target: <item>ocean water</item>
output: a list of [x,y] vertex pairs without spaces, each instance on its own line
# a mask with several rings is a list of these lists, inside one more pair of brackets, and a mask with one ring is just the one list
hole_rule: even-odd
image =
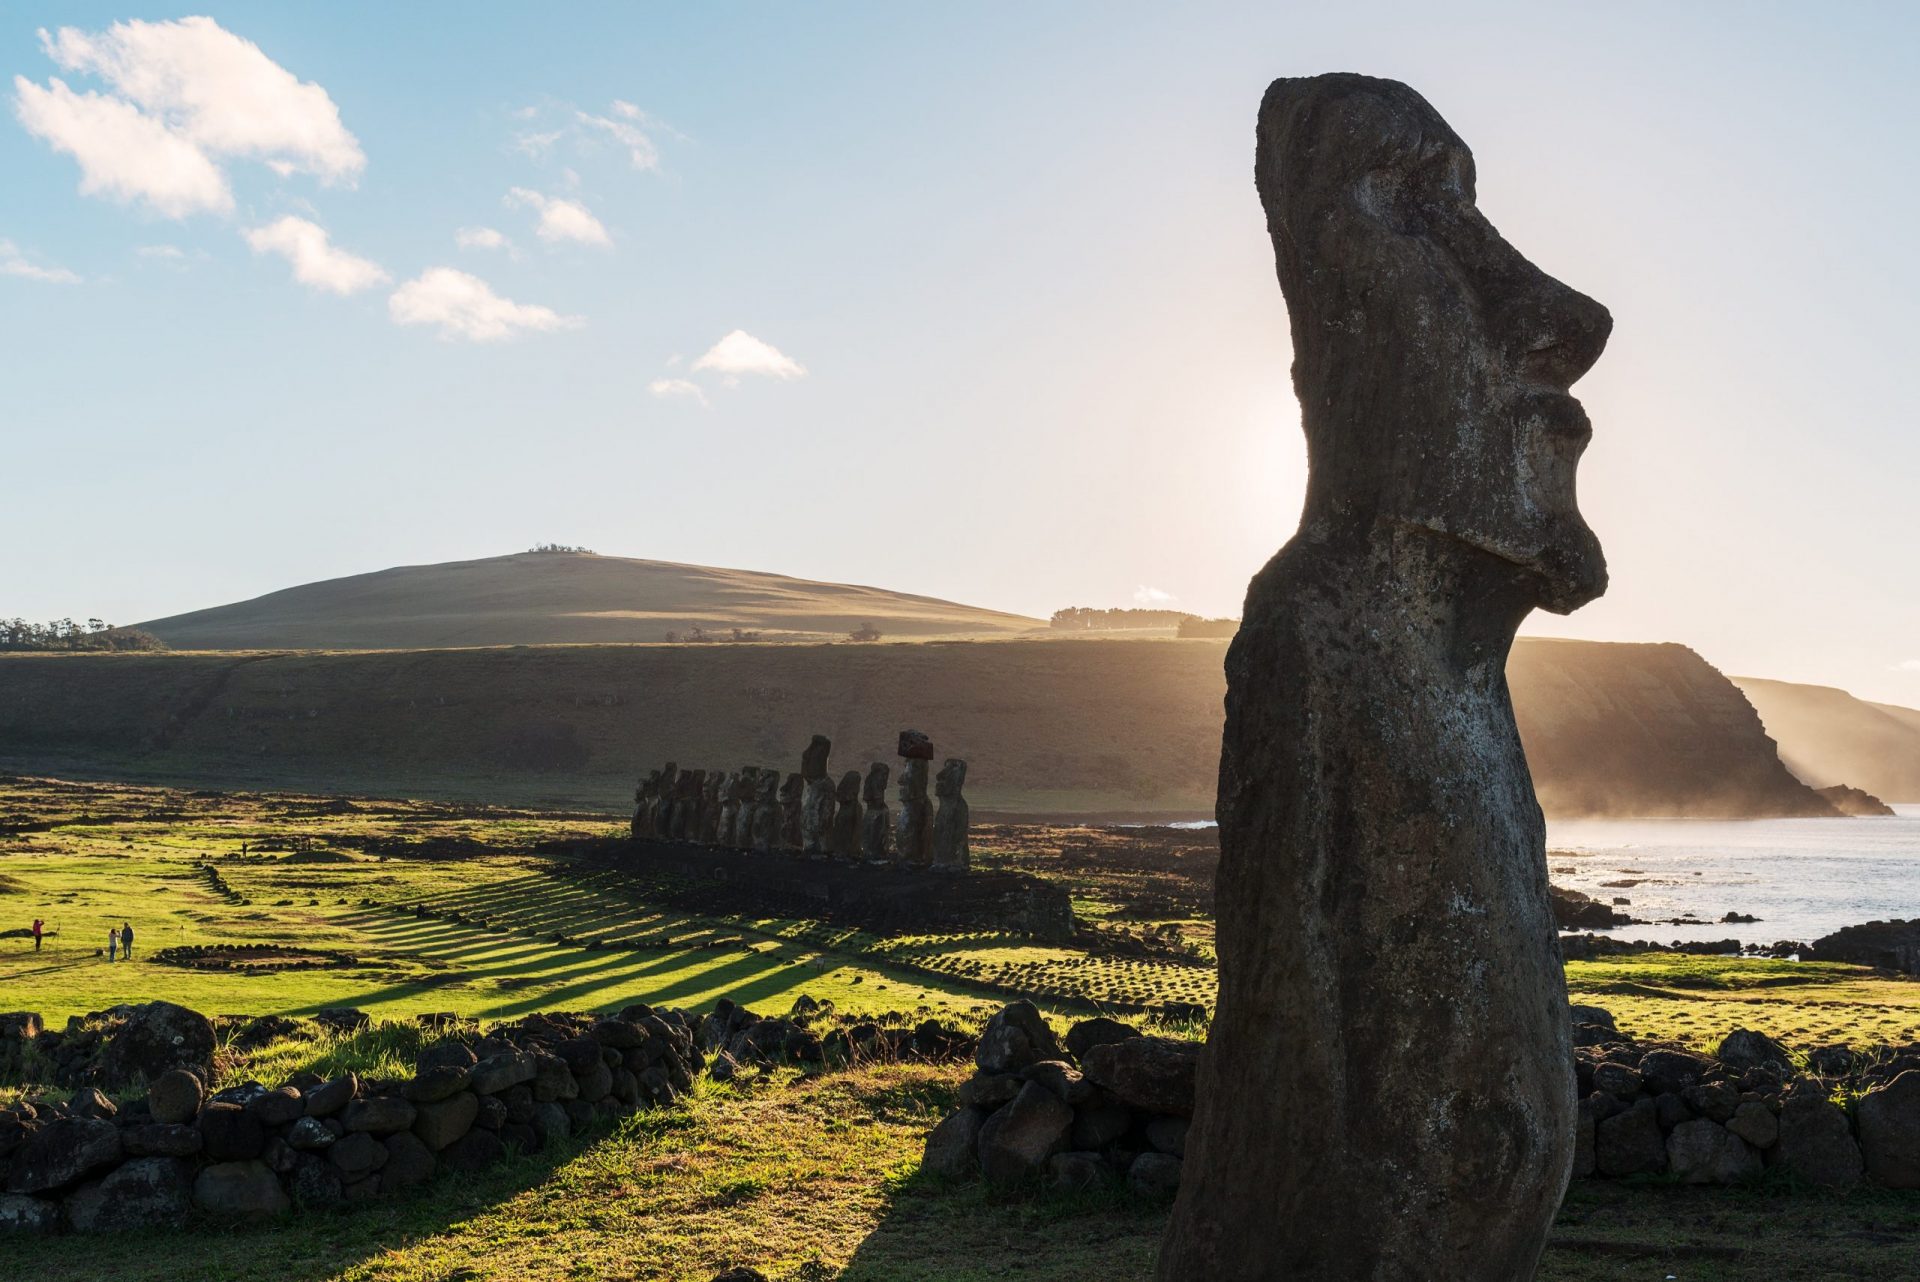
[[[1920,917],[1920,804],[1894,806],[1896,816],[1828,819],[1549,821],[1546,829],[1551,880],[1608,903],[1616,897],[1631,901],[1619,910],[1644,920],[1681,917],[1703,918],[1712,924],[1695,926],[1657,925],[1619,927],[1603,933],[1621,938],[1659,941],[1737,939],[1743,942],[1811,941],[1842,926],[1878,919]],[[1756,916],[1756,923],[1720,923],[1729,911]]]

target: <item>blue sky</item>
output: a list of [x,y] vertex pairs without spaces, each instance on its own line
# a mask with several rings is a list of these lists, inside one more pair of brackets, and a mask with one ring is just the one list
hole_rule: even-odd
[[1843,685],[1871,697],[1920,705],[1920,595],[1914,588],[1920,439],[1908,391],[1920,257],[1913,235],[1920,24],[1906,5],[1149,5],[728,7],[262,4],[197,7],[12,3],[0,25],[0,423],[15,550],[0,566],[0,613],[141,619],[381,566],[498,554],[553,539],[616,553],[866,582],[1033,613],[1164,598],[1199,613],[1235,613],[1248,575],[1292,532],[1303,480],[1284,315],[1251,182],[1253,112],[1269,78],[1338,69],[1401,77],[1425,93],[1476,150],[1482,207],[1523,252],[1614,311],[1613,345],[1580,387],[1597,427],[1581,490],[1614,568],[1610,595],[1566,621],[1537,616],[1529,630],[1606,639],[1685,641],[1727,671]]

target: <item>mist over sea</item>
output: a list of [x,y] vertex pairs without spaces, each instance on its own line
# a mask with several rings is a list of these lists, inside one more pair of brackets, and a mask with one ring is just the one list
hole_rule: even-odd
[[[1824,819],[1700,820],[1677,819],[1548,821],[1547,840],[1552,881],[1607,902],[1626,898],[1620,910],[1642,920],[1699,917],[1711,924],[1627,926],[1600,933],[1620,938],[1658,941],[1738,939],[1743,942],[1811,941],[1843,926],[1878,919],[1920,917],[1920,804],[1895,805],[1896,816]],[[1721,923],[1727,912],[1754,915],[1756,923]]]

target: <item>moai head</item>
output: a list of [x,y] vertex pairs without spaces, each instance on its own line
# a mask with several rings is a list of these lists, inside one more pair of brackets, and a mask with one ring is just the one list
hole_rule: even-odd
[[1419,94],[1402,84],[1352,74],[1274,81],[1259,115],[1256,176],[1290,317],[1295,356],[1293,374],[1307,436],[1310,471],[1302,531],[1330,539],[1383,525],[1422,528],[1505,564],[1522,600],[1563,614],[1600,595],[1607,585],[1603,552],[1577,509],[1574,471],[1591,434],[1588,416],[1567,389],[1599,358],[1612,326],[1606,308],[1540,271],[1502,238],[1475,204],[1475,166],[1470,150]]
[[865,778],[862,799],[867,807],[884,807],[887,799],[886,794],[891,772],[890,767],[884,763],[876,762],[871,765]]
[[642,777],[637,786],[635,796],[635,801],[643,801],[658,794],[661,776],[661,770],[652,770]]
[[663,795],[671,795],[678,782],[678,769],[675,763],[669,761],[659,773],[659,792]]
[[845,772],[836,788],[836,800],[838,805],[844,807],[850,806],[859,802],[861,794],[862,778],[858,770]]
[[798,802],[803,794],[805,780],[799,773],[789,773],[779,785],[777,796],[781,802]]
[[758,768],[748,766],[733,773],[730,795],[736,802],[750,802],[755,794]]
[[701,794],[704,782],[704,770],[697,770],[680,771],[677,787],[677,795],[679,799],[687,801],[697,800]]
[[777,804],[779,800],[781,777],[778,771],[766,768],[758,768],[755,780],[755,799],[758,804]]
[[899,733],[898,746],[898,755],[908,760],[933,760],[933,742],[923,733],[913,730],[904,730]]
[[827,778],[828,760],[831,749],[831,741],[825,736],[815,734],[802,754],[801,775],[807,781]]
[[728,781],[721,771],[709,772],[703,785],[703,801],[710,807],[717,807],[726,795],[725,789]]
[[967,770],[967,762],[961,759],[951,758],[946,760],[936,775],[934,783],[934,792],[936,796],[949,799],[961,796]]

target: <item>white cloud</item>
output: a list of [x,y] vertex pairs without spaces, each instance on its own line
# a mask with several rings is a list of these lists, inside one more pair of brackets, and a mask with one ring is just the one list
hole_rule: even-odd
[[689,380],[678,378],[658,378],[648,384],[648,391],[657,398],[666,399],[690,399],[703,406],[708,404],[707,398],[702,388]]
[[616,119],[576,110],[577,121],[589,129],[603,133],[627,151],[630,162],[635,169],[656,172],[660,170],[660,157],[657,145],[642,124],[651,123],[635,104],[615,100],[612,110],[623,119]]
[[582,203],[564,198],[549,197],[528,188],[513,187],[505,199],[509,205],[530,206],[540,213],[535,233],[547,242],[573,241],[594,246],[607,247],[611,245],[611,239],[605,227]]
[[84,194],[110,196],[121,201],[144,200],[161,215],[177,218],[201,211],[226,212],[234,201],[222,170],[198,147],[124,100],[90,92],[76,93],[56,77],[45,88],[16,75],[15,115],[29,132],[76,158],[82,173],[80,189]]
[[455,239],[457,246],[464,249],[506,249],[511,247],[509,239],[496,228],[483,227],[464,227],[456,230]]
[[333,294],[348,295],[391,280],[389,274],[377,264],[334,246],[324,228],[308,220],[292,216],[285,216],[270,224],[243,231],[243,236],[255,253],[277,253],[292,265],[294,278],[302,283]]
[[201,211],[227,212],[234,202],[220,158],[257,159],[279,174],[308,173],[328,183],[353,180],[365,166],[364,155],[324,87],[299,80],[247,40],[223,29],[209,17],[154,23],[131,20],[92,34],[71,27],[39,34],[47,55],[63,70],[96,75],[109,85],[113,93],[76,92],[57,77],[43,86],[16,76],[15,113],[25,128],[80,163],[83,193],[145,202],[162,215],[177,218]]
[[1905,672],[1920,672],[1920,658],[1912,658],[1893,665],[1893,670]]
[[1167,605],[1177,600],[1176,596],[1156,587],[1139,584],[1133,594],[1133,599],[1137,606],[1151,608]]
[[140,257],[171,260],[179,260],[185,257],[184,251],[180,247],[169,244],[152,244],[138,247],[137,252]]
[[562,315],[544,306],[516,303],[497,295],[487,283],[467,273],[445,267],[433,267],[397,288],[389,299],[389,314],[397,324],[437,326],[443,339],[463,338],[475,342],[500,341],[522,331],[552,331],[579,327],[581,318]]
[[80,283],[81,277],[66,268],[44,266],[30,261],[11,240],[0,239],[0,276],[11,276],[49,283],[71,284]]
[[122,95],[211,153],[258,159],[280,173],[307,172],[329,183],[356,178],[366,161],[356,138],[343,126],[336,106],[321,85],[302,81],[265,55],[255,43],[229,32],[209,17],[189,17],[174,21],[151,23],[134,20],[118,23],[95,35],[64,27],[56,35],[40,34],[48,55],[66,71],[96,73]]
[[803,377],[807,372],[803,365],[770,345],[737,328],[723,337],[691,366],[694,371],[708,370],[732,376],[751,374],[788,379]]

